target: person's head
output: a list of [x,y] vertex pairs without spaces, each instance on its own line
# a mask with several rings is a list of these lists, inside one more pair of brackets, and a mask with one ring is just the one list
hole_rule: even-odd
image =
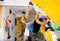
[[39,14],[39,20],[42,21],[47,22],[47,19],[45,15],[41,14]]
[[8,17],[10,16],[7,16],[7,20],[10,22],[11,22],[10,18]]
[[39,18],[39,21],[43,22],[43,19],[41,18]]
[[39,19],[40,12],[36,12],[35,18]]
[[32,5],[33,7],[33,4],[30,0],[29,5]]

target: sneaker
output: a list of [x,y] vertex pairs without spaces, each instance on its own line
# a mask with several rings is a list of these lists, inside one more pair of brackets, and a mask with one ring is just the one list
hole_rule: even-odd
[[7,39],[10,39],[11,37],[12,36],[8,36]]
[[15,41],[17,40],[15,36]]

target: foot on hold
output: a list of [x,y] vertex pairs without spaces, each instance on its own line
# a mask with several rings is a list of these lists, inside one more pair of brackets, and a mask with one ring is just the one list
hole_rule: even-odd
[[16,36],[15,38],[15,41],[17,40]]
[[7,39],[10,39],[11,37],[12,36],[8,36]]
[[57,39],[57,41],[60,41],[60,39]]

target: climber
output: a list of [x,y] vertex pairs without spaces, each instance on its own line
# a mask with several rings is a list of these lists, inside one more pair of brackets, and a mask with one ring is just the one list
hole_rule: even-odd
[[9,17],[9,16],[5,19],[6,23],[6,27],[8,31],[8,35],[7,39],[10,39],[11,38],[10,33],[11,21]]

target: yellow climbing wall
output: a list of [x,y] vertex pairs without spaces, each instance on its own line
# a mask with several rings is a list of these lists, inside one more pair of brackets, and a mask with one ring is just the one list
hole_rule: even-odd
[[60,25],[60,17],[59,19],[60,15],[60,0],[32,0],[32,2],[36,4],[43,12],[53,20],[55,21],[57,25]]
[[17,19],[16,17],[16,36],[17,40],[15,41],[19,41],[18,40],[20,33],[21,21],[20,22],[21,18],[22,17],[18,17]]
[[[45,14],[51,18],[51,20],[56,21],[54,22],[58,25],[60,25],[60,17],[59,19],[60,13],[60,0],[32,0],[33,3],[37,5],[35,6],[38,6]],[[45,32],[45,35],[48,41],[52,41],[52,38],[51,31],[47,31],[49,32]],[[44,34],[44,29],[43,28],[41,29]]]
[[51,31],[49,30],[46,32],[45,33],[44,26],[41,25],[40,31],[41,31],[47,40],[48,41],[52,41],[52,38]]

